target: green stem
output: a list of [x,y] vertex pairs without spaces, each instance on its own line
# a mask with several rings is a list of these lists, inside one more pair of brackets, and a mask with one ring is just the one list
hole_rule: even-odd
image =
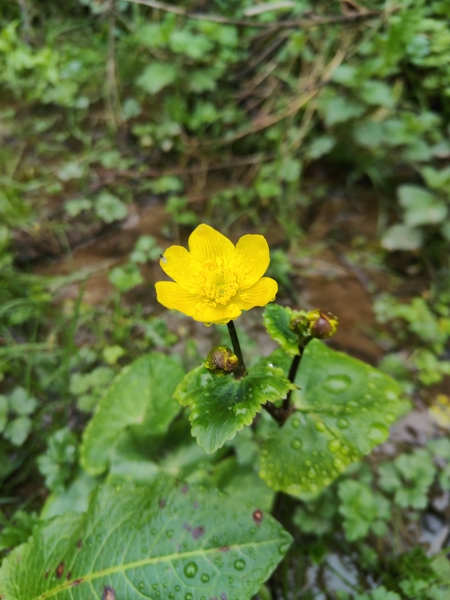
[[[264,407],[278,423],[281,427],[293,411],[290,404],[292,391],[291,389],[283,401],[282,406],[278,408],[271,403],[267,403]],[[294,383],[301,360],[305,349],[312,337],[308,337],[303,339],[299,346],[299,354],[295,355],[293,359],[289,370],[288,377],[290,383]]]
[[241,348],[240,345],[236,329],[233,321],[229,321],[227,324],[233,348],[234,354],[238,357],[239,361],[239,367],[234,373],[235,378],[238,379],[242,378],[246,373],[246,369]]

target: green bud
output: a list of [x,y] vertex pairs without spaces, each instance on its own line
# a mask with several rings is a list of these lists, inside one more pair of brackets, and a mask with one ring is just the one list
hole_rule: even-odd
[[309,322],[309,330],[312,337],[319,339],[325,339],[334,335],[337,329],[338,321],[337,317],[330,312],[322,311],[318,309],[315,309],[307,313],[306,317]]
[[239,366],[239,359],[228,346],[215,346],[209,353],[204,363],[204,366],[218,376],[222,376],[234,372]]
[[305,316],[301,315],[295,315],[291,320],[289,324],[289,328],[301,337],[309,336],[309,328],[310,324],[308,320]]

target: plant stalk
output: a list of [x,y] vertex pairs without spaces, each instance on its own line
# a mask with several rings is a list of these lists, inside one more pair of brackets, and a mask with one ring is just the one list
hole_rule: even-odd
[[234,371],[234,375],[235,379],[239,379],[243,377],[247,373],[242,352],[239,341],[236,329],[233,321],[229,321],[227,324],[233,348],[234,354],[238,357],[239,363],[239,368]]
[[[270,403],[265,404],[264,407],[279,424],[281,427],[290,415],[292,413],[291,398],[292,390],[290,390],[283,402],[281,407],[276,407],[274,404]],[[299,354],[295,355],[293,359],[289,370],[288,377],[290,383],[294,383],[301,360],[305,349],[312,337],[308,337],[303,339],[299,346]]]

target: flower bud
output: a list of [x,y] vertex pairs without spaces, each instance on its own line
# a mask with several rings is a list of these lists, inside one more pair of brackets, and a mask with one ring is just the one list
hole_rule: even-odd
[[204,366],[218,376],[222,376],[234,372],[239,366],[239,358],[233,353],[229,347],[225,346],[215,346],[209,353],[204,363]]
[[309,335],[309,328],[310,324],[308,319],[304,315],[298,314],[293,316],[289,324],[289,328],[294,332],[301,338],[303,338]]
[[306,317],[309,322],[310,335],[315,338],[322,339],[328,338],[335,334],[337,329],[338,321],[337,317],[330,312],[322,311],[318,309],[315,309],[307,313]]

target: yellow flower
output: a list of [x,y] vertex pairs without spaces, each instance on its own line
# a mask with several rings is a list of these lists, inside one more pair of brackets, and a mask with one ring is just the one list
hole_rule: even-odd
[[164,281],[156,283],[157,299],[164,307],[177,310],[198,321],[208,324],[223,324],[237,318],[243,310],[248,310],[256,306],[264,306],[275,298],[278,288],[276,281],[263,276],[268,267],[270,260],[268,244],[262,235],[246,235],[240,238],[236,246],[226,237],[206,224],[200,224],[189,237],[189,251],[181,246],[171,246],[162,254],[160,266],[175,282]]

